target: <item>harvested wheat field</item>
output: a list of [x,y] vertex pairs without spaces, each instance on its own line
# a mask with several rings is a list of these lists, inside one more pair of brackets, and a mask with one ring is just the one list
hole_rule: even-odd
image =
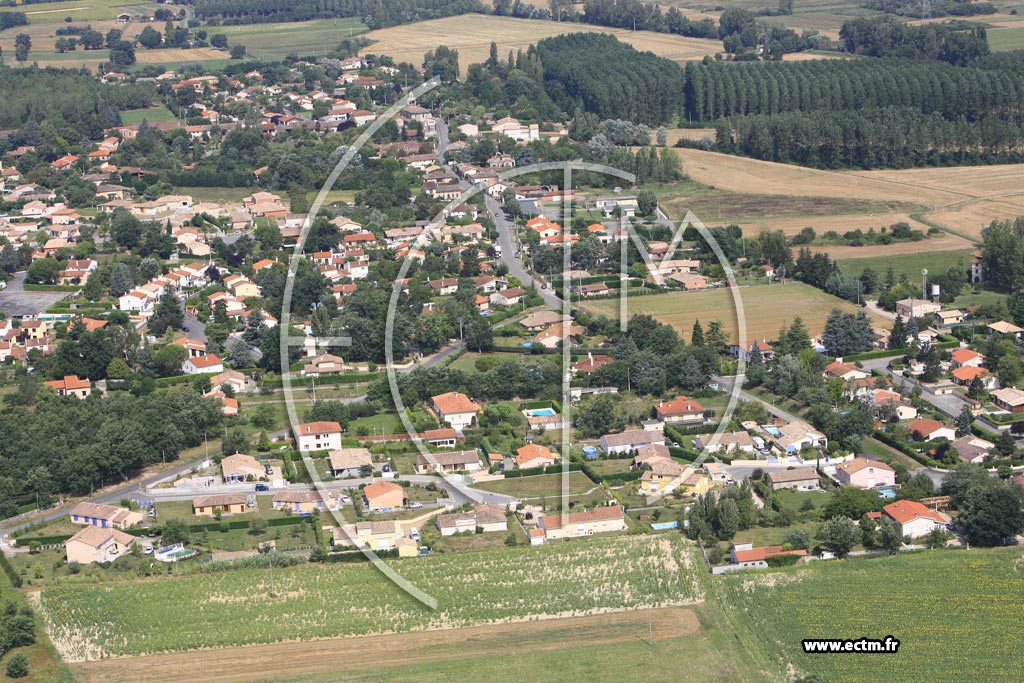
[[399,61],[421,64],[425,53],[442,44],[458,50],[461,71],[465,72],[468,65],[486,61],[492,41],[496,42],[499,55],[503,57],[511,50],[524,49],[544,38],[567,33],[592,31],[611,34],[641,50],[646,50],[678,62],[699,59],[722,50],[721,41],[693,38],[643,31],[636,32],[577,23],[519,19],[510,17],[470,14],[420,22],[373,31],[365,34],[373,43],[363,51],[374,54],[386,54]]
[[213,48],[182,48],[180,49],[142,50],[136,52],[137,62],[141,64],[156,63],[165,63],[195,61],[204,61],[228,58],[227,52]]
[[157,683],[195,680],[199,671],[203,681],[230,683],[285,676],[301,678],[345,670],[350,672],[379,670],[384,660],[404,667],[431,662],[493,656],[496,643],[514,643],[517,655],[534,652],[572,649],[579,645],[608,645],[647,638],[652,631],[656,639],[691,637],[701,632],[700,623],[692,608],[667,608],[620,613],[446,630],[443,635],[445,647],[438,647],[438,631],[432,631],[353,638],[341,638],[147,656],[109,659],[72,665],[76,678],[91,683]]

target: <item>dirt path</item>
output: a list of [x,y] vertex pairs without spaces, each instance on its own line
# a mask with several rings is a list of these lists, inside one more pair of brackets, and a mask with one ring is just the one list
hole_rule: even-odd
[[701,629],[696,614],[689,608],[676,607],[522,623],[390,635],[333,639],[104,660],[70,665],[76,680],[92,683],[158,683],[201,680],[205,682],[236,683],[287,676],[295,678],[342,670],[356,672],[380,666],[382,662],[410,664],[480,657],[494,652],[497,643],[515,643],[516,652],[546,651],[570,648],[583,643],[590,645],[648,639],[650,622],[656,639],[695,635]]

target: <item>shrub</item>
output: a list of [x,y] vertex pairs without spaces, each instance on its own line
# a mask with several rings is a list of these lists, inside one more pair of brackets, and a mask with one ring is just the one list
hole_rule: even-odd
[[6,668],[6,676],[13,679],[26,677],[29,672],[28,660],[25,654],[21,653],[15,653],[8,661]]

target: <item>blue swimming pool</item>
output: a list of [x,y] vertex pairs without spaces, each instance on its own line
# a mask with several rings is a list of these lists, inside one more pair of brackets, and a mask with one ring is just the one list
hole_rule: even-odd
[[533,409],[526,411],[527,415],[532,417],[535,416],[553,416],[557,414],[553,408],[542,408],[540,409]]

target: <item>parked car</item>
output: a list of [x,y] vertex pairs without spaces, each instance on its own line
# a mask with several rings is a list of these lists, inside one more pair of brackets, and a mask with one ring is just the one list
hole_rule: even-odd
[[409,505],[409,509],[421,509],[423,508],[423,504],[418,502],[414,502]]
[[258,492],[269,492],[269,486],[266,484],[259,483],[255,485],[255,491]]

